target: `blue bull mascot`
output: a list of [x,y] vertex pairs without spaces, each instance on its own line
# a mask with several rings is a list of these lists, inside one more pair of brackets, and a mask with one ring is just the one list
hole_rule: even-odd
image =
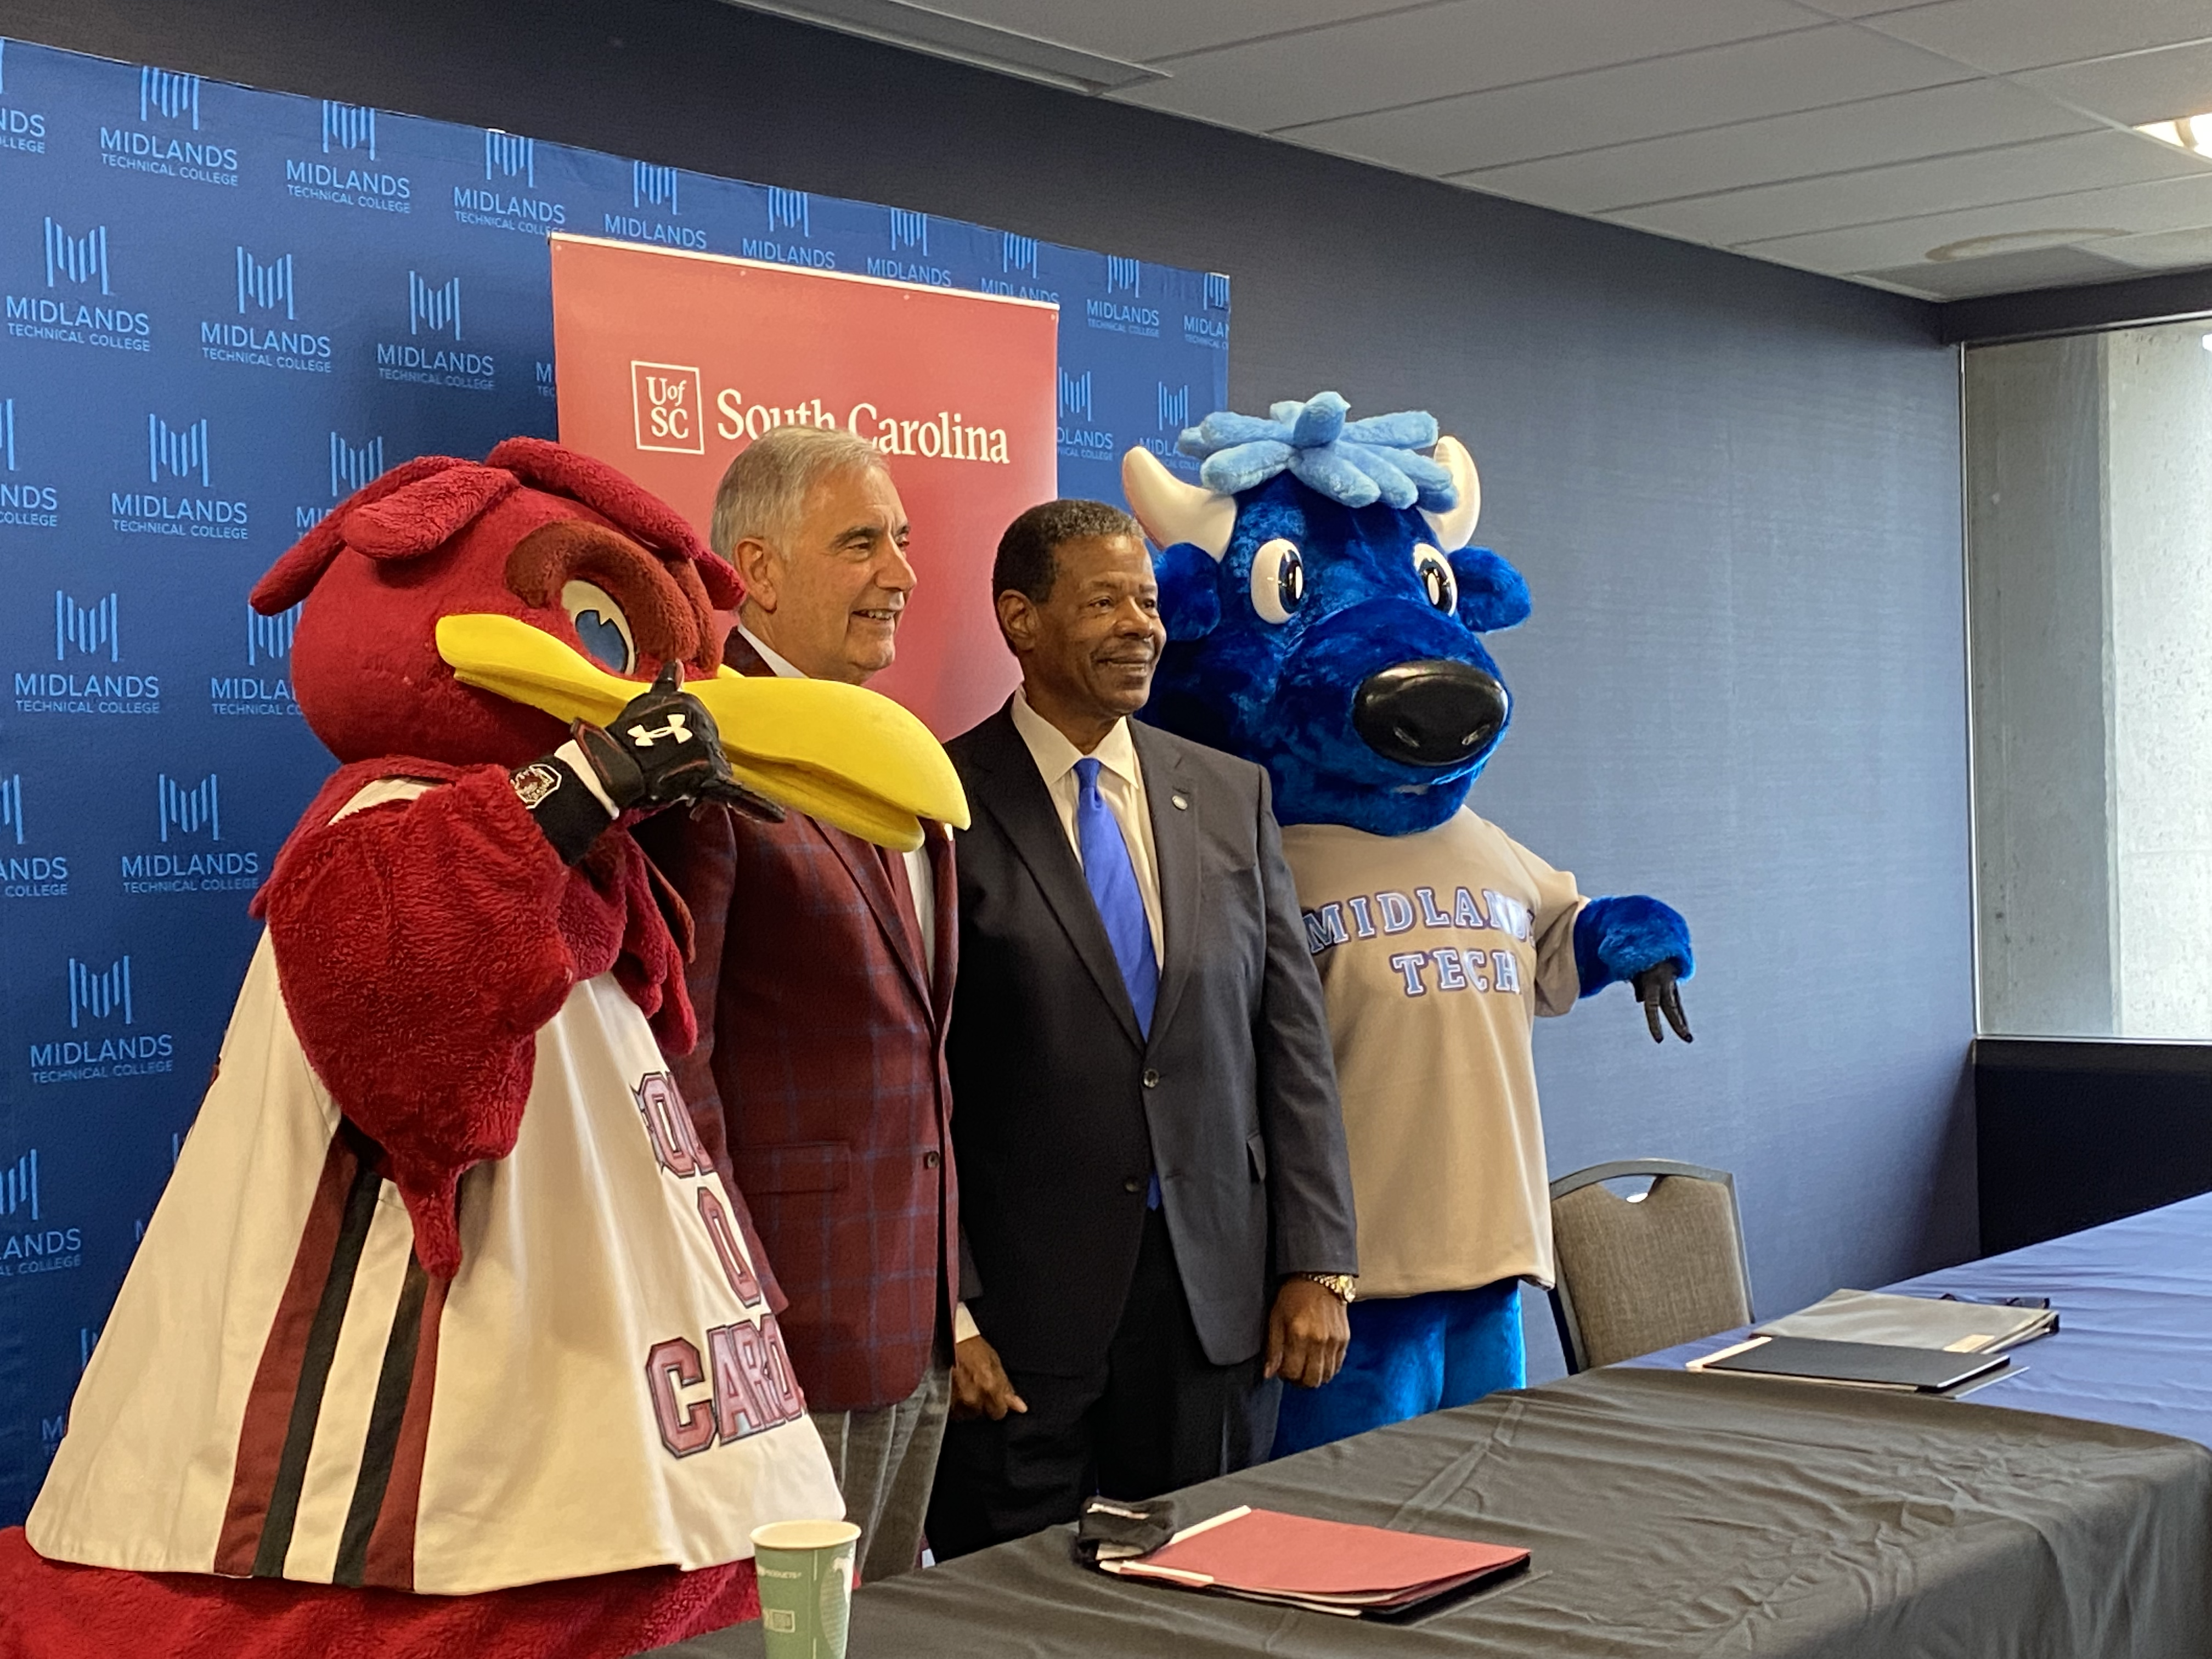
[[1168,641],[1144,719],[1267,766],[1330,1021],[1354,1177],[1362,1275],[1345,1369],[1325,1387],[1286,1392],[1274,1452],[1299,1450],[1525,1382],[1517,1285],[1553,1279],[1545,1155],[1532,1059],[1532,1018],[1559,1014],[1616,981],[1632,982],[1656,1042],[1666,1024],[1689,1042],[1676,983],[1693,969],[1687,926],[1675,910],[1649,896],[1595,897],[1466,806],[1468,793],[1509,726],[1512,701],[1484,636],[1525,620],[1530,604],[1522,576],[1497,553],[1468,546],[1479,510],[1479,480],[1466,449],[1419,411],[1348,421],[1342,398],[1276,404],[1267,419],[1218,412],[1180,437],[1181,452],[1201,459],[1200,486],[1183,482],[1142,448],[1124,458],[1125,494],[1153,542]]

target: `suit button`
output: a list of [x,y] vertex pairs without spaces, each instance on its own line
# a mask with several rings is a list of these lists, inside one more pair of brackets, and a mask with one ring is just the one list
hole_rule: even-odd
[[922,1160],[925,1167],[932,1169],[938,1167],[941,1160],[939,1152],[932,1150],[926,1152]]
[[1141,1080],[1143,1086],[1147,1089],[1157,1088],[1160,1080],[1160,1073],[1155,1069],[1148,1068],[1143,1073]]
[[1123,1184],[1125,1192],[1133,1194],[1137,1194],[1144,1190],[1146,1183],[1141,1179],[1133,1177],[1125,1180]]

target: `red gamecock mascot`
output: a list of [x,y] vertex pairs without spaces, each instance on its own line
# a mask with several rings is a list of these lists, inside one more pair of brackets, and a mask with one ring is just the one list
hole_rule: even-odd
[[693,1042],[682,969],[689,925],[629,833],[654,810],[805,810],[889,846],[919,845],[918,815],[965,823],[957,780],[927,730],[893,703],[848,685],[738,678],[720,670],[716,611],[736,604],[738,580],[672,511],[608,466],[544,441],[512,439],[480,465],[441,457],[410,461],[359,491],[281,559],[252,595],[264,613],[305,601],[294,643],[295,694],[311,726],[343,762],[277,857],[255,908],[266,921],[202,1109],[73,1403],[68,1431],[23,1532],[0,1535],[0,1656],[141,1652],[234,1659],[360,1652],[416,1657],[624,1655],[757,1614],[748,1534],[765,1521],[842,1515],[842,1502],[756,1276],[742,1210],[697,1144],[662,1056]]

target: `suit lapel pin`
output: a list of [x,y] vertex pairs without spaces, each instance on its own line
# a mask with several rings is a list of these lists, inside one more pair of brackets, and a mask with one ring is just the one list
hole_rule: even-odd
[[1187,811],[1188,806],[1188,798],[1182,793],[1173,793],[1170,797],[1173,806],[1178,811]]

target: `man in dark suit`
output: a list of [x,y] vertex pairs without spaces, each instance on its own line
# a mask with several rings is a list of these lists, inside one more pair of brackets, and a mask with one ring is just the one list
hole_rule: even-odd
[[959,838],[962,981],[949,1044],[968,1240],[981,1290],[967,1304],[954,1365],[955,1404],[928,1518],[933,1548],[948,1557],[1073,1518],[1090,1492],[1139,1498],[1223,1474],[1264,1457],[1273,1435],[1278,1379],[1318,1387],[1341,1362],[1356,1262],[1350,1178],[1322,1003],[1261,769],[1127,719],[1144,703],[1164,636],[1150,558],[1133,520],[1101,502],[1054,501],[1022,515],[1001,540],[993,579],[999,621],[1024,679],[1007,707],[948,745],[969,798],[975,824]]
[[[771,1302],[860,1540],[860,1571],[871,1583],[914,1566],[947,1407],[951,1316],[958,1297],[957,1200],[944,1048],[957,951],[953,850],[945,826],[930,823],[920,853],[893,854],[795,811],[769,825],[719,812],[665,815],[647,827],[650,849],[693,911],[696,949],[689,983],[701,1028],[699,1045],[672,1067],[700,1132],[763,1244]],[[842,432],[787,426],[738,454],[722,481],[712,527],[713,545],[737,565],[748,586],[724,659],[739,672],[863,681],[891,661],[898,617],[915,579],[905,556],[908,521],[878,451]]]

